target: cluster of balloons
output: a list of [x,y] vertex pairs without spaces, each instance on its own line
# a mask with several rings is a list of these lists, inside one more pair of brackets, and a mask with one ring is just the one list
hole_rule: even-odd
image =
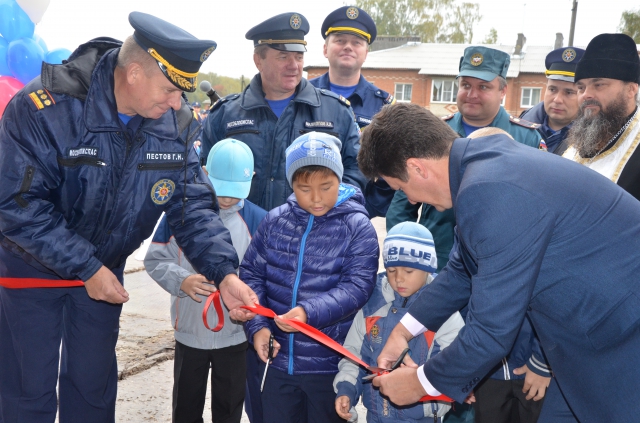
[[51,0],[0,0],[0,117],[11,98],[27,83],[40,74],[43,61],[48,63],[59,64],[70,56],[71,52],[67,49],[62,48],[49,51],[45,42],[40,36],[34,34],[35,25],[40,22]]

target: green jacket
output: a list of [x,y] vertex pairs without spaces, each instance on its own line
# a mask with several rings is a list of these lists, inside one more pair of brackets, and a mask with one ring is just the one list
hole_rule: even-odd
[[[401,191],[396,191],[386,216],[386,226],[388,231],[397,224],[406,221],[417,221],[431,231],[434,239],[438,261],[438,272],[447,264],[449,255],[453,245],[453,229],[455,225],[455,217],[452,208],[439,213],[434,207],[427,204],[412,204],[408,202],[406,195]],[[501,105],[499,112],[488,127],[495,127],[505,130],[517,141],[533,147],[539,148],[541,137],[536,129],[539,125],[510,116]],[[459,112],[443,118],[451,128],[457,132],[461,137],[466,137],[462,122],[462,116]],[[422,209],[419,217],[418,215],[421,205]]]

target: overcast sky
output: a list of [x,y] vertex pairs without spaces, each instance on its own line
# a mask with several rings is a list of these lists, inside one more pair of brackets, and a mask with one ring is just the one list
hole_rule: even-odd
[[[132,33],[127,17],[132,10],[149,13],[176,24],[199,38],[217,41],[218,47],[200,70],[238,78],[242,74],[249,78],[257,72],[252,59],[253,44],[243,36],[251,27],[276,14],[287,12],[297,12],[302,14],[310,21],[310,32],[306,38],[308,43],[305,64],[321,64],[326,62],[322,54],[323,39],[320,34],[320,27],[327,14],[340,6],[354,2],[339,0],[235,0],[183,1],[151,0],[52,0],[35,32],[45,40],[49,49],[65,47],[73,51],[79,44],[98,36],[108,36],[122,40]],[[473,43],[480,43],[492,27],[498,31],[498,44],[515,44],[517,33],[524,32],[528,45],[553,45],[556,32],[563,32],[565,39],[565,46],[568,41],[573,0],[457,0],[479,3],[482,20],[475,26]],[[585,46],[596,34],[616,31],[623,11],[638,8],[638,3],[631,0],[579,0],[574,45]]]

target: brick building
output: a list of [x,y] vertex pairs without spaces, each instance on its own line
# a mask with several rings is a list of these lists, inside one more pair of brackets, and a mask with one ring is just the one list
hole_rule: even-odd
[[[362,73],[366,79],[382,89],[394,94],[398,101],[409,101],[423,106],[431,110],[435,115],[441,116],[456,112],[457,76],[459,63],[464,51],[471,44],[449,44],[409,43],[395,48],[370,52],[362,68]],[[510,114],[517,116],[523,111],[533,106],[543,99],[546,82],[544,61],[547,54],[553,50],[553,46],[527,46],[517,53],[514,45],[486,45],[511,54],[511,62],[507,76],[508,88],[503,105]],[[304,68],[308,73],[308,80],[317,77],[328,71],[328,61],[322,63],[310,65]]]

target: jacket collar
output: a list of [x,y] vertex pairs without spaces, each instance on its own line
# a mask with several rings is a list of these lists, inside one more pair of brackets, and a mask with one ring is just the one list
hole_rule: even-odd
[[[114,49],[104,55],[97,64],[93,72],[84,107],[84,119],[87,129],[92,132],[121,131],[122,129],[117,110],[117,105],[114,93],[114,71],[117,61],[119,49]],[[179,133],[175,111],[171,109],[158,119],[144,119],[141,127],[141,131],[161,139],[178,139]]]
[[[492,121],[487,127],[508,128],[510,124],[509,115],[501,105],[497,114]],[[456,131],[461,137],[465,137],[465,133],[462,120],[462,116],[460,112],[457,112],[451,120],[450,127]]]
[[[265,98],[262,86],[261,76],[258,72],[253,78],[250,84],[243,93],[241,107],[246,110],[269,106]],[[292,101],[307,104],[313,107],[320,107],[320,101],[319,94],[317,91],[304,77],[296,88],[296,94]]]
[[[349,96],[348,100],[353,103],[354,96],[357,96],[359,99],[361,104],[364,104],[364,100],[366,96],[367,90],[370,84],[361,74],[358,83],[354,92]],[[327,72],[319,77],[318,78],[318,88],[323,89],[330,90],[330,84],[329,73]]]

